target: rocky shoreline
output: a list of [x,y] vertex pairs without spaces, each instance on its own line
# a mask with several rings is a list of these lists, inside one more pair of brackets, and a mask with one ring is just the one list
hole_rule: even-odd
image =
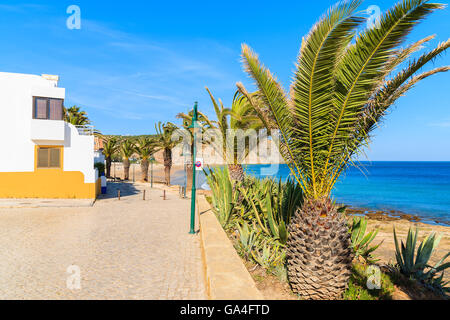
[[449,227],[450,225],[450,221],[437,218],[423,218],[417,215],[409,214],[400,211],[394,210],[384,211],[386,210],[377,210],[365,208],[361,208],[348,206],[346,209],[346,214],[353,216],[364,216],[371,220],[384,221],[393,221],[404,220],[415,223],[419,223],[420,222],[426,224],[437,225]]

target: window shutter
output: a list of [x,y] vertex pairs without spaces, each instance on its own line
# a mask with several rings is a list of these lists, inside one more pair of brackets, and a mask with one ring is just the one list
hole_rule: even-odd
[[49,149],[50,153],[50,157],[49,166],[51,168],[59,168],[60,166],[60,149],[58,148],[53,148]]
[[62,100],[58,99],[50,99],[49,106],[50,104],[50,112],[49,119],[52,120],[63,120],[63,113]]
[[43,98],[36,98],[35,101],[35,118],[38,119],[47,119],[47,99]]
[[49,155],[48,148],[39,148],[38,151],[38,168],[48,168],[49,159]]
[[39,168],[61,168],[61,148],[57,147],[58,148],[50,147],[51,148],[45,147],[43,147],[38,149],[38,153],[37,166]]

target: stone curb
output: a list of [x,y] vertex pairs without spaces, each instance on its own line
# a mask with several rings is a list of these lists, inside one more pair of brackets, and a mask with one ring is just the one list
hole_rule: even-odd
[[204,195],[198,197],[197,213],[199,217],[200,225],[200,238],[202,254],[205,269],[206,281],[206,289],[209,299],[214,300],[264,300],[263,295],[257,288],[255,283],[217,219]]

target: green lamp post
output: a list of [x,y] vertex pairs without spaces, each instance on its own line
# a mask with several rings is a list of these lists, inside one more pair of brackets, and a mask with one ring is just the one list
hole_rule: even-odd
[[190,234],[195,234],[195,220],[196,198],[196,166],[197,148],[196,144],[197,136],[197,129],[199,128],[198,121],[198,102],[195,102],[193,115],[192,122],[191,126],[189,128],[193,129],[193,164],[192,168],[193,172],[192,190],[191,205],[191,217]]

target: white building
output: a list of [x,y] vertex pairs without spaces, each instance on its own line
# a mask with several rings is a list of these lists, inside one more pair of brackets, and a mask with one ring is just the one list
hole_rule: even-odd
[[42,75],[42,76],[22,74],[0,73],[0,178],[0,198],[67,198],[88,199],[95,198],[99,191],[100,183],[97,172],[94,168],[94,138],[89,128],[78,128],[63,121],[63,108],[65,96],[65,89],[58,87],[59,76]]

